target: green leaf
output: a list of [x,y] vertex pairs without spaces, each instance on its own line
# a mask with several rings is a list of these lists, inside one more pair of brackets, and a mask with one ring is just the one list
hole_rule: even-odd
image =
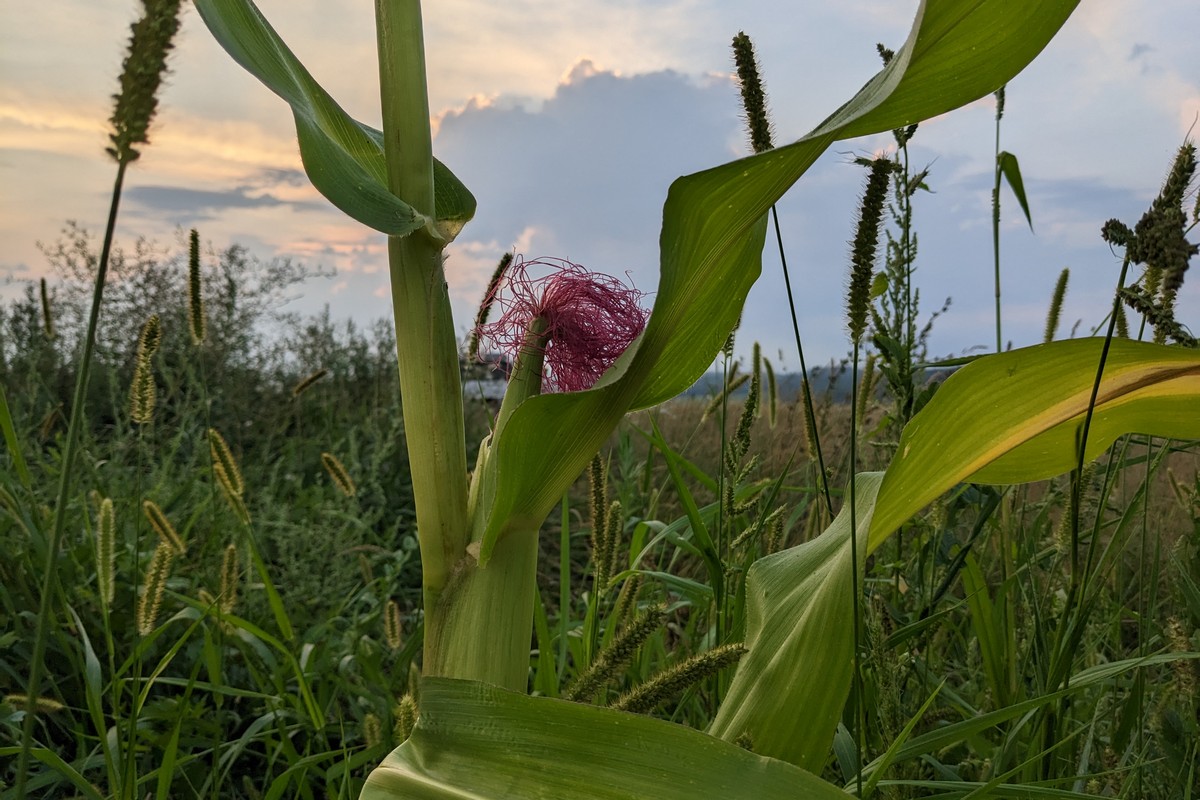
[[[806,770],[819,771],[828,759],[830,744],[841,716],[852,677],[853,625],[850,510],[847,503],[821,537],[754,562],[746,577],[746,653],[739,663],[733,681],[708,732],[730,742],[748,735],[756,753],[791,762]],[[874,502],[884,474],[864,473],[856,477],[856,507],[861,571]]]
[[902,127],[942,114],[998,90],[1038,55],[1078,5],[1078,0],[1021,0],[998,3],[985,0],[922,0],[909,38],[886,67],[862,88],[859,93],[818,127],[811,136],[835,132],[839,138],[849,138]]
[[[858,475],[858,532],[861,554],[877,548],[904,522],[930,502],[961,481],[1012,483],[1038,480],[1066,472],[1076,464],[1075,440],[1088,405],[1104,340],[1084,339],[1050,343],[981,358],[952,375],[905,429],[896,455],[885,474],[869,473]],[[757,751],[809,768],[823,764],[848,692],[853,651],[848,509],[844,507],[829,529],[815,540],[756,562],[747,575],[747,654],[739,664],[730,689],[709,731],[728,740],[748,732]],[[1200,438],[1200,355],[1199,351],[1124,340],[1112,341],[1087,443],[1088,458],[1095,458],[1121,435],[1133,432],[1180,438]]]
[[997,166],[1001,173],[1007,181],[1015,196],[1024,214],[1032,231],[1033,225],[1018,162],[1016,156],[1006,151],[1002,151],[997,157]]
[[476,682],[428,678],[421,684],[420,719],[409,740],[389,755],[371,774],[360,797],[364,800],[525,797],[561,800],[626,800],[648,798],[663,800],[692,800],[696,797],[843,800],[848,796],[839,789],[794,766],[762,757],[692,729],[651,718],[548,698],[535,698]]
[[[902,523],[954,485],[968,479],[978,483],[1007,484],[1047,479],[1072,470],[1077,460],[1076,442],[1088,407],[1104,340],[1090,338],[1047,343],[978,359],[952,375],[905,430],[882,488],[868,547],[872,552]],[[1179,438],[1200,438],[1200,351],[1115,338],[1111,344],[1089,433],[1085,459],[1095,459],[1122,434],[1133,433]]]
[[748,292],[760,273],[766,212],[834,140],[889,130],[956,108],[994,91],[1022,70],[1064,23],[1079,0],[1015,0],[1001,4],[974,0],[927,0],[921,4],[908,41],[887,68],[815,131],[794,144],[678,179],[671,185],[663,212],[659,282],[654,309],[643,335],[594,388],[586,392],[532,397],[517,408],[488,453],[487,468],[494,483],[494,503],[478,507],[473,536],[480,541],[480,562],[485,565],[498,539],[507,531],[536,529],[628,409],[652,406],[685,390],[706,370],[737,320]]
[[[1003,606],[992,601],[986,579],[974,555],[966,554],[962,574],[963,588],[970,612],[971,628],[980,650],[980,656],[992,695],[1000,704],[1007,705],[1011,699],[1007,681],[1007,670],[1010,659],[1016,659],[1018,654],[1007,652],[1005,620],[998,612]],[[998,592],[1002,593],[1009,590],[1009,586],[1001,586]]]
[[20,441],[15,429],[6,397],[2,386],[0,386],[0,430],[2,430],[8,451],[12,459],[14,468],[23,487],[27,489],[31,488],[32,482],[30,474],[20,446]]
[[[197,11],[218,42],[234,59],[290,105],[293,111],[302,160],[313,185],[340,210],[362,223],[387,235],[404,236],[425,226],[429,221],[388,190],[381,132],[352,119],[312,77],[250,0],[196,0]],[[472,195],[451,171],[435,159],[434,166],[436,233],[449,242],[474,215],[477,203]]]

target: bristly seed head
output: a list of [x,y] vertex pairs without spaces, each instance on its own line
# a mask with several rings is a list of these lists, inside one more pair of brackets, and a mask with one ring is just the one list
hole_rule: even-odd
[[106,150],[118,163],[128,163],[138,159],[139,153],[135,146],[147,143],[149,126],[157,110],[157,94],[166,70],[166,57],[172,46],[172,40],[179,28],[180,0],[143,0],[144,14],[132,27],[129,49],[120,79],[120,93],[115,96],[115,108],[111,121],[113,128],[110,138],[113,145]]
[[[537,319],[543,322],[544,359],[543,388],[549,391],[571,392],[589,389],[644,330],[649,313],[638,303],[644,294],[609,276],[591,272],[576,263],[557,259],[538,259],[527,261],[517,259],[509,268],[501,290],[499,286],[486,302],[502,308],[500,319],[477,329],[481,353],[496,352],[513,364],[524,345],[530,327]],[[546,267],[554,270],[542,278],[530,278],[530,266]]]
[[848,295],[848,324],[853,343],[860,342],[866,328],[867,313],[870,305],[870,287],[878,246],[879,229],[890,177],[894,169],[894,163],[891,159],[880,157],[871,162],[869,176],[862,200],[856,234],[852,244],[850,285]]
[[206,318],[203,299],[202,280],[200,268],[200,250],[199,235],[197,229],[191,229],[189,236],[188,275],[189,327],[193,344],[199,345],[204,342],[206,335]]
[[752,42],[743,31],[733,38],[732,47],[751,146],[755,153],[761,153],[773,148],[772,138],[764,91]]

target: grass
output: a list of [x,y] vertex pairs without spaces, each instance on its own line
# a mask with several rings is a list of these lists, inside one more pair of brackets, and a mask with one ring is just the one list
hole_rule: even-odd
[[[84,793],[204,797],[353,796],[366,773],[394,744],[398,701],[412,690],[419,657],[419,581],[391,346],[383,326],[368,335],[324,318],[280,319],[268,299],[281,287],[242,288],[251,326],[283,326],[279,339],[222,342],[211,318],[212,340],[193,345],[179,300],[162,305],[164,339],[154,365],[160,403],[149,426],[128,420],[135,338],[101,348],[82,445],[80,490],[69,504],[65,543],[55,560],[63,591],[56,604],[30,790],[61,797]],[[873,790],[883,797],[924,796],[931,781],[1017,782],[1122,796],[1175,797],[1195,778],[1196,662],[1164,664],[1079,688],[1066,703],[1039,703],[1069,676],[1099,665],[1165,651],[1193,651],[1200,612],[1200,456],[1195,445],[1131,439],[1088,471],[1080,525],[1084,550],[1094,548],[1084,598],[1068,608],[1070,540],[1062,519],[1071,497],[1068,478],[1012,489],[963,486],[911,524],[903,550],[877,553],[864,586],[863,680],[865,761],[902,749]],[[724,543],[728,641],[737,640],[739,582],[752,555],[808,540],[826,523],[799,403],[780,400],[774,428],[762,408],[749,429],[748,470],[722,468],[722,447],[734,434],[744,401],[682,400],[630,417],[603,453],[608,502],[621,503],[614,583],[606,592],[594,592],[589,491],[583,480],[542,530],[542,599],[531,659],[531,687],[555,696],[627,630],[639,609],[663,608],[663,616],[592,696],[607,703],[716,645],[710,572],[692,544],[692,513]],[[9,555],[0,566],[6,646],[0,659],[0,747],[14,753],[25,708],[22,693],[54,484],[60,460],[67,355],[77,337],[78,278],[61,269],[49,295],[55,334],[47,334],[36,293],[3,308],[4,383],[16,446],[0,479],[0,539]],[[137,604],[157,538],[140,510],[146,499],[157,503],[187,546],[166,579],[161,608],[147,636],[137,632]],[[816,416],[835,488],[849,475],[850,408],[817,386]],[[206,430],[222,430],[244,477],[249,526],[240,523],[214,480]],[[722,679],[710,677],[652,705],[655,714],[703,728],[722,693]],[[127,280],[151,298],[180,297],[183,259],[142,257]],[[97,495],[114,501],[115,597],[104,603],[96,563]],[[860,469],[887,460],[889,395],[880,395],[866,409]],[[853,742],[848,733],[836,740],[825,777],[853,783]],[[212,288],[239,263],[254,268],[237,249],[207,260],[203,274]],[[1028,714],[977,730],[953,727],[1021,703],[1032,704]],[[323,452],[334,452],[357,486],[353,498],[340,491],[321,461]],[[110,329],[136,330],[146,308],[115,303]],[[387,603],[401,610],[401,636],[387,636]],[[733,483],[736,509],[719,503],[721,476]],[[329,372],[297,397],[292,388],[321,368]],[[474,426],[487,425],[482,406],[469,404]],[[1067,620],[1071,647],[1056,639],[1056,626]],[[225,560],[230,545],[238,556],[232,578]],[[778,508],[776,532],[763,523]],[[14,467],[19,451],[30,479]],[[85,240],[63,248],[83,253]],[[214,291],[210,314],[223,305]]]

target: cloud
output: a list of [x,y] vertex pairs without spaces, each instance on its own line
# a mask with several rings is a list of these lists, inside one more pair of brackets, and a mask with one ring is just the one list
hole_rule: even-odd
[[148,211],[156,212],[169,219],[185,222],[190,218],[210,216],[214,213],[229,209],[273,207],[292,204],[269,193],[252,195],[248,187],[238,187],[228,191],[208,191],[156,185],[142,185],[132,187],[125,192],[126,200]]
[[[513,246],[527,256],[559,256],[618,275],[629,269],[640,289],[654,291],[662,204],[672,179],[746,153],[735,91],[730,81],[729,38],[741,28],[756,41],[779,142],[794,140],[857,90],[880,67],[873,43],[903,43],[918,1],[852,0],[837,4],[723,3],[718,0],[601,0],[577,5],[548,0],[446,0],[425,14],[431,105],[438,114],[435,150],[479,198],[479,214],[449,251],[447,278],[461,330],[466,328],[497,257]],[[1200,112],[1200,54],[1188,33],[1200,23],[1195,0],[1158,0],[1131,14],[1126,0],[1089,0],[1039,59],[1010,84],[1001,146],[1019,155],[1037,228],[1030,234],[1007,194],[1002,246],[1006,336],[1037,340],[1036,318],[1062,265],[1077,269],[1064,317],[1102,318],[1116,260],[1094,232],[1110,215],[1135,222],[1161,181],[1168,160]],[[223,53],[195,14],[187,14],[151,144],[131,173],[119,231],[128,240],[141,234],[170,242],[174,226],[202,223],[201,234],[217,243],[243,242],[263,258],[282,254],[338,268],[346,288],[308,287],[302,310],[330,303],[334,314],[370,318],[389,314],[385,239],[332,209],[303,177],[288,108]],[[0,40],[0,163],[0,269],[38,270],[37,239],[50,239],[65,218],[102,228],[113,166],[104,157],[106,118],[132,10],[115,0],[64,0],[60,5],[17,4]],[[934,352],[956,351],[990,340],[992,295],[989,205],[995,124],[991,99],[985,98],[965,109],[922,124],[909,154],[915,167],[932,163],[931,194],[918,196],[919,284],[930,309],[951,293],[956,305],[934,328]],[[845,255],[861,174],[845,153],[870,152],[891,142],[888,134],[834,146],[778,205],[809,360],[820,362],[845,350],[841,309]],[[318,80],[357,119],[378,126],[378,88],[370,5],[352,4],[334,14],[319,0],[258,0],[264,13]],[[773,242],[744,318],[742,340],[795,352]],[[1181,308],[1195,308],[1196,282],[1181,300]]]
[[1149,44],[1138,42],[1131,47],[1128,60],[1134,61],[1149,53],[1153,52],[1154,48]]
[[739,125],[735,90],[728,79],[692,78],[670,70],[624,77],[584,59],[572,66],[552,97],[533,108],[519,102],[472,104],[442,114],[434,150],[471,189],[479,202],[479,211],[452,249],[450,287],[460,309],[476,303],[500,254],[515,246],[527,257],[548,256],[565,258],[601,272],[630,273],[641,290],[652,291],[657,281],[658,243],[662,206],[671,180],[734,158]]

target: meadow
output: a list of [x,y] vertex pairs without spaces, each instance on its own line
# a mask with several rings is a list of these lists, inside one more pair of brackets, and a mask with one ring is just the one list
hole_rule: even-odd
[[[280,42],[265,61],[247,57],[275,33],[241,0],[196,3],[220,43],[290,103],[319,187],[340,209],[388,234],[397,319],[368,325],[286,313],[285,302],[317,274],[301,263],[257,260],[236,244],[215,250],[194,230],[169,247],[143,240],[120,247],[71,223],[45,252],[51,275],[0,308],[0,696],[0,797],[172,798],[621,797],[1194,797],[1200,789],[1200,360],[1176,296],[1196,247],[1195,147],[1185,142],[1141,221],[1110,221],[1096,234],[1125,255],[1110,315],[1083,324],[1092,335],[1062,339],[1058,319],[1069,274],[1047,301],[1045,344],[1005,353],[997,316],[996,354],[937,362],[925,344],[938,315],[922,308],[914,193],[928,188],[928,174],[909,170],[906,147],[920,127],[887,103],[897,96],[927,117],[994,90],[998,94],[994,213],[1029,215],[1016,157],[999,149],[1005,84],[1055,32],[1074,4],[1048,3],[1022,14],[955,1],[923,7],[901,55],[880,48],[882,76],[808,138],[774,150],[748,38],[733,39],[755,158],[678,180],[664,208],[664,275],[652,313],[629,305],[627,288],[568,264],[532,279],[519,259],[502,257],[476,324],[485,345],[512,343],[508,389],[499,407],[462,394],[460,380],[479,374],[478,343],[455,340],[441,277],[441,248],[474,213],[474,198],[440,162],[397,168],[394,141],[365,127],[315,124],[340,112]],[[895,151],[862,163],[868,175],[861,208],[845,210],[854,234],[847,303],[848,357],[792,397],[761,352],[735,359],[738,304],[758,273],[773,200],[834,139],[865,127],[894,131]],[[146,134],[178,3],[152,0],[134,42],[113,121],[114,200]],[[380,2],[385,131],[429,145],[429,129],[397,131],[391,103],[423,98],[424,68],[387,43],[416,4]],[[710,368],[719,386],[705,398],[677,396]],[[619,338],[599,365],[562,355],[566,343],[588,353]]]

